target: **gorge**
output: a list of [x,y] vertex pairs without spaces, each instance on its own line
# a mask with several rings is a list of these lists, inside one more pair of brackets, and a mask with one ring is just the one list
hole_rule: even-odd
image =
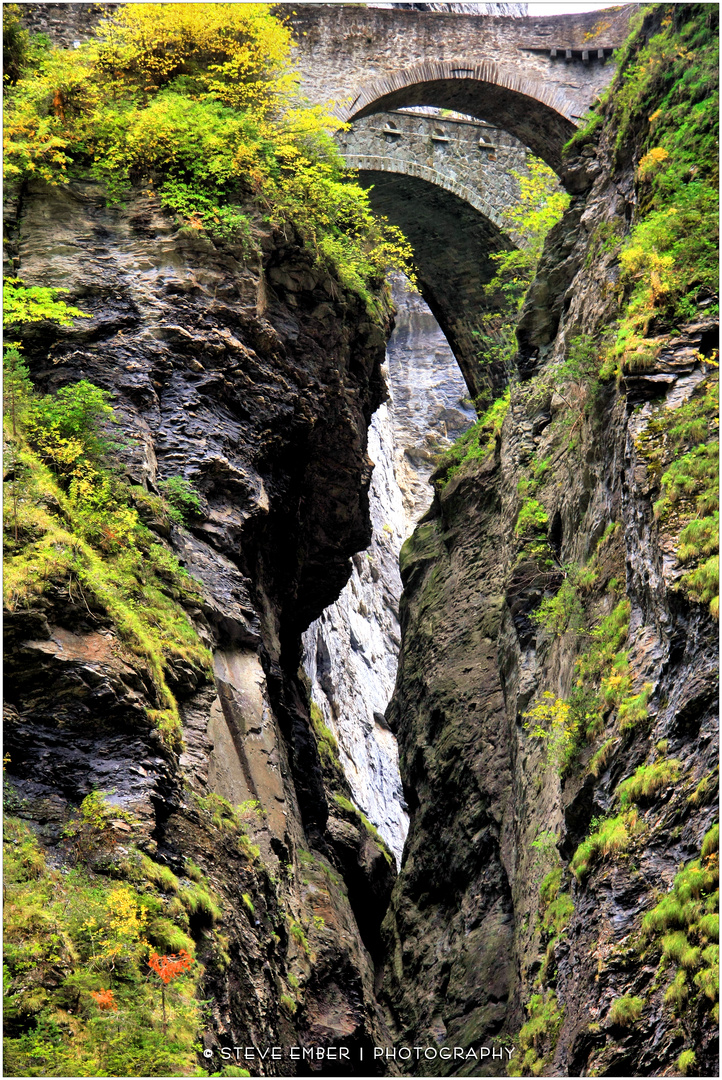
[[[704,4],[632,6],[561,19],[358,6],[24,4],[7,16],[5,457],[6,1073],[10,1075],[717,1075],[718,858],[717,767],[717,6]],[[347,178],[327,134],[322,87],[355,126],[336,135],[369,195]],[[403,238],[375,222],[375,208],[411,240],[420,296],[386,268],[412,273]],[[285,79],[292,31],[308,106]],[[553,184],[528,147],[558,174]]]

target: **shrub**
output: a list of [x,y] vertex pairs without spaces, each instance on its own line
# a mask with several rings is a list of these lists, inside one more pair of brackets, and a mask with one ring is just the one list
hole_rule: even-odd
[[525,716],[526,722],[524,726],[531,738],[543,740],[546,748],[547,759],[562,774],[572,761],[577,746],[578,724],[572,712],[570,704],[562,699],[556,699],[552,691],[545,691],[540,699]]
[[148,983],[146,962],[149,937],[159,946],[164,937],[190,952],[194,944],[171,920],[159,915],[166,902],[148,881],[138,885],[81,869],[51,868],[27,826],[7,816],[5,820],[5,1037],[5,1071],[19,1076],[46,1075],[73,1076],[118,1076],[189,1075],[196,1066],[193,1046],[202,1022],[194,975],[185,975],[168,998],[167,1033],[162,1033],[156,999]]
[[367,192],[351,180],[330,134],[340,124],[325,108],[304,106],[297,97],[298,77],[291,65],[291,29],[265,5],[226,3],[203,8],[190,4],[138,4],[122,6],[105,29],[103,39],[70,51],[51,49],[37,68],[21,76],[6,102],[6,176],[19,181],[29,175],[54,184],[71,175],[91,176],[105,185],[111,198],[122,198],[133,183],[157,194],[163,206],[180,216],[185,228],[237,246],[243,254],[253,250],[248,211],[300,236],[320,268],[331,270],[346,287],[360,295],[373,315],[386,270],[392,266],[411,274],[411,250],[399,230],[372,215]]
[[584,610],[577,589],[577,575],[567,570],[567,576],[562,583],[555,596],[543,599],[539,607],[530,616],[533,621],[556,636],[563,634],[567,629],[578,630],[582,627],[584,618]]
[[173,476],[158,484],[159,489],[171,507],[170,517],[178,524],[185,524],[200,516],[201,510],[201,501],[198,493],[189,481],[180,476]]
[[623,996],[613,1002],[609,1012],[608,1018],[611,1024],[624,1027],[628,1027],[635,1023],[641,1015],[644,1003],[642,998],[633,996]]
[[525,537],[534,535],[545,531],[548,524],[548,515],[544,507],[538,500],[530,498],[525,500],[519,511],[514,531],[517,537]]

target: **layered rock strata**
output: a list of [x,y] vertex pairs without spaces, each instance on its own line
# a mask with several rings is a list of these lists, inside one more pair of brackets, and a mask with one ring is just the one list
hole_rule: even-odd
[[[329,787],[309,719],[307,690],[299,678],[300,634],[339,593],[349,575],[349,556],[369,543],[368,488],[373,467],[367,453],[367,428],[385,393],[381,372],[389,317],[371,320],[361,302],[315,266],[299,244],[258,227],[259,256],[249,261],[242,251],[181,232],[153,200],[134,194],[123,208],[107,206],[102,189],[79,182],[61,186],[28,185],[16,207],[14,259],[25,283],[61,286],[91,318],[67,329],[37,323],[24,334],[24,346],[37,386],[48,391],[85,378],[109,390],[127,442],[122,454],[126,474],[140,491],[176,474],[190,480],[201,494],[202,514],[192,529],[147,521],[201,586],[187,613],[214,654],[215,680],[180,662],[168,674],[184,720],[184,750],[179,759],[145,717],[155,701],[142,660],[124,646],[110,616],[61,577],[6,616],[6,746],[12,761],[9,774],[20,811],[53,850],[72,809],[95,787],[139,821],[136,844],[182,876],[189,857],[200,866],[222,902],[229,964],[200,936],[198,959],[206,966],[205,996],[213,999],[213,1021],[204,1035],[205,1045],[343,1044],[358,1049],[387,1037],[373,995],[372,959],[394,874],[387,856],[358,816],[332,797],[351,805],[342,775]],[[255,806],[242,844],[202,809],[209,794]],[[298,1066],[282,1061],[261,1066],[286,1075]],[[295,1013],[283,1007],[283,995],[296,1001]]]

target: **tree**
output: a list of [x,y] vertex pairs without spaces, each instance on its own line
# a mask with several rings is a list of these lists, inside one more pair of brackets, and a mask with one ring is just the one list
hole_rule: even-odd
[[178,953],[160,957],[156,952],[152,953],[148,961],[149,967],[157,974],[161,981],[162,1006],[163,1014],[163,1034],[167,1035],[166,994],[166,987],[169,983],[191,967],[194,961],[187,950],[183,949]]

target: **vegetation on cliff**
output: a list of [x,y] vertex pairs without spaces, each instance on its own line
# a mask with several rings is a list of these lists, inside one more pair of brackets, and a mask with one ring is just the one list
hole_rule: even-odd
[[483,332],[473,332],[479,335],[481,364],[502,363],[509,374],[513,368],[513,361],[517,346],[515,328],[521,306],[535,274],[547,235],[569,205],[569,194],[562,189],[554,172],[541,160],[529,155],[526,174],[512,172],[519,189],[519,201],[502,212],[503,219],[517,246],[511,250],[494,253],[490,257],[496,268],[494,276],[484,287],[484,296],[490,310],[482,317]]
[[175,660],[189,664],[199,682],[204,680],[211,659],[184,607],[197,604],[198,588],[160,537],[144,523],[144,516],[166,530],[175,508],[160,497],[134,487],[109,463],[118,435],[113,432],[113,415],[108,392],[84,380],[61,389],[55,396],[35,393],[20,353],[12,346],[5,351],[5,422],[6,464],[4,516],[5,563],[4,602],[7,613],[46,607],[45,596],[59,587],[71,603],[81,603],[92,621],[113,626],[121,653],[128,649],[147,674],[153,707],[147,710],[148,719],[159,728],[168,745],[181,747],[181,725],[177,703],[167,681]]
[[[96,793],[87,797],[66,829],[67,864],[59,869],[51,864],[30,829],[18,818],[6,816],[4,852],[5,896],[5,1074],[21,1076],[196,1075],[195,1043],[201,1019],[196,986],[201,970],[195,960],[196,945],[189,931],[193,912],[185,899],[190,890],[168,870],[142,855],[127,842],[134,825],[132,817]],[[162,963],[180,965],[166,983],[158,974]],[[212,934],[211,921],[205,918],[203,934]]]
[[[299,235],[320,263],[326,265],[344,286],[360,294],[372,309],[389,267],[410,273],[410,250],[399,230],[373,216],[365,190],[351,180],[328,131],[339,124],[325,109],[298,104],[298,78],[290,65],[291,31],[267,4],[166,4],[123,5],[103,28],[103,37],[73,50],[30,46],[21,29],[10,34],[12,85],[7,97],[5,124],[5,176],[10,182],[37,179],[52,183],[93,179],[102,183],[112,199],[121,200],[131,186],[141,187],[177,216],[186,228],[250,253],[255,249],[252,224],[261,217],[281,231]],[[4,11],[12,32],[20,15],[12,4]]]

